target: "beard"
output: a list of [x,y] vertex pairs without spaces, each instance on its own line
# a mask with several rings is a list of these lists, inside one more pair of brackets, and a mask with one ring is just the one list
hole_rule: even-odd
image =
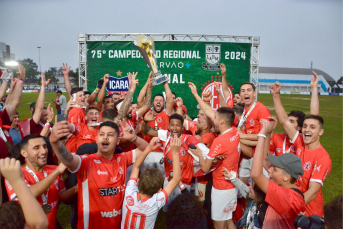
[[202,133],[202,129],[196,129],[195,132],[196,135],[200,135]]
[[154,109],[155,113],[160,113],[164,110],[164,106],[162,106],[160,111],[157,111],[154,105]]

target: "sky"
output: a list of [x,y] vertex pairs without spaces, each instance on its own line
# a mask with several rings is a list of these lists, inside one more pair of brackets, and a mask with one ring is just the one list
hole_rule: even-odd
[[32,58],[38,65],[39,57],[37,46],[41,46],[41,68],[43,72],[51,67],[60,67],[64,63],[68,63],[74,70],[78,65],[78,33],[147,33],[192,34],[250,36],[259,36],[261,44],[260,49],[260,66],[271,67],[309,68],[312,60],[314,67],[327,73],[336,80],[343,75],[342,56],[343,51],[342,40],[342,0],[229,0],[174,0],[170,1],[158,0],[141,1],[135,0],[120,1],[110,0],[29,0],[0,0],[0,41],[11,46],[11,53],[15,54],[17,59]]

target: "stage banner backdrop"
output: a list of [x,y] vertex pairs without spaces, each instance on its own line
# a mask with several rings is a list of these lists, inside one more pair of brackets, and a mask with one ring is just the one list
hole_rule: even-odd
[[[221,82],[221,71],[219,65],[222,63],[226,65],[227,71],[227,79],[229,88],[230,96],[228,103],[232,103],[232,98],[235,92],[239,92],[239,87],[241,83],[250,81],[250,66],[251,44],[247,43],[207,42],[187,41],[183,42],[179,41],[155,41],[155,45],[158,67],[162,74],[167,74],[170,80],[169,85],[172,91],[175,92],[177,97],[182,97],[190,117],[196,117],[198,112],[196,101],[192,95],[188,86],[188,82],[193,82],[197,87],[199,95],[205,91],[209,91],[214,95],[211,104],[214,109],[219,108],[219,99],[214,87],[214,81]],[[149,75],[150,69],[134,45],[132,41],[87,41],[87,79],[88,91],[92,92],[95,88],[98,80],[106,74],[110,74],[110,83],[107,89],[109,94],[114,92],[125,93],[128,89],[128,81],[126,77],[128,72],[138,72],[139,85],[134,96],[134,103],[140,90],[144,85]],[[158,94],[164,94],[164,89],[163,84],[153,87],[153,95]]]

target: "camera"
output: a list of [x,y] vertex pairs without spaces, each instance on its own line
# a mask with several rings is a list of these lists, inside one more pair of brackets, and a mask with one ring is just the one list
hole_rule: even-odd
[[297,229],[297,228],[306,229],[325,229],[324,220],[323,218],[317,215],[312,215],[308,217],[304,216],[305,215],[301,215],[297,217],[294,222],[294,227]]

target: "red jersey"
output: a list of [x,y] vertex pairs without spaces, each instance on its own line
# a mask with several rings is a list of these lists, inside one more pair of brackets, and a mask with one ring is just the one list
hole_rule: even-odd
[[[188,185],[191,185],[191,181],[193,176],[193,159],[192,155],[187,152],[189,149],[189,145],[191,145],[192,144],[196,146],[200,142],[194,137],[190,135],[186,135],[182,134],[180,138],[181,142],[181,147],[179,151],[180,164],[181,170],[181,182]],[[169,179],[170,177],[170,173],[173,169],[172,160],[172,153],[170,147],[170,132],[167,130],[158,130],[158,137],[159,137],[162,144],[162,146],[164,157],[164,164],[166,177]]]
[[124,153],[114,154],[112,160],[108,160],[97,154],[79,156],[80,158],[80,162],[79,166],[75,172],[78,180],[78,228],[120,228],[122,217],[122,208],[126,185],[126,175],[127,167],[131,165],[135,160],[136,156],[134,151],[130,151]]
[[279,186],[270,180],[269,181],[268,188],[265,200],[269,205],[267,209],[262,229],[264,228],[268,229],[273,228],[293,229],[294,227],[293,223],[295,219],[300,213],[305,211],[305,202],[303,196],[292,189],[286,188]]
[[35,123],[35,122],[33,118],[31,118],[30,121],[30,133],[31,135],[35,134],[36,135],[40,135],[41,131],[43,130],[44,124],[39,121],[39,123]]
[[225,179],[224,175],[222,173],[222,168],[224,167],[228,169],[228,171],[234,171],[238,174],[238,165],[240,154],[240,139],[238,130],[234,126],[217,137],[213,142],[209,153],[207,157],[208,159],[212,160],[218,155],[222,155],[226,156],[222,161],[221,165],[216,169],[212,172],[213,180],[213,188],[220,190],[228,190],[236,187],[230,181]]
[[[85,122],[85,116],[86,116],[84,108],[74,107],[69,111],[68,118],[68,122],[71,124],[79,124]],[[71,136],[67,142],[66,144],[66,148],[71,152],[76,152],[77,150],[77,141],[75,136]]]
[[169,128],[169,122],[170,114],[169,116],[166,112],[166,110],[163,111],[159,113],[156,113],[156,117],[155,121],[151,121],[146,124],[152,128],[152,129],[157,130],[163,129],[164,130],[168,130]]
[[197,129],[196,125],[197,121],[190,121],[186,120],[186,125],[185,129],[191,131],[193,136],[197,135],[195,133],[195,132]]
[[87,143],[91,143],[96,142],[97,137],[99,132],[99,128],[95,129],[89,129],[89,127],[84,123],[74,124],[74,130],[73,134],[74,134],[76,138],[76,142],[77,148],[81,146],[82,144]]
[[68,122],[71,124],[77,124],[83,122],[85,122],[85,116],[86,116],[85,112],[85,108],[74,107],[69,111],[68,118]]
[[[310,150],[306,148],[302,138],[298,131],[292,142],[297,149],[297,156],[300,157],[303,165],[304,172],[303,176],[299,175],[299,179],[297,179],[296,185],[298,186],[300,191],[305,192],[308,190],[310,182],[315,182],[319,183],[323,186],[325,180],[327,176],[331,172],[332,164],[330,157],[326,150],[321,146],[316,149]],[[306,217],[314,214],[322,217],[324,216],[323,207],[324,204],[321,189],[320,190],[315,197],[316,198],[306,205]]]
[[285,135],[281,133],[274,133],[270,141],[270,154],[272,154],[276,156],[279,156],[285,153],[289,153],[296,154],[296,149],[289,138]]
[[[49,229],[53,229],[56,228],[56,218],[59,205],[59,193],[65,190],[65,186],[61,175],[59,175],[54,182],[49,188],[43,195],[47,197],[47,204],[49,204],[51,208],[51,212],[46,215],[48,219],[49,223]],[[46,176],[53,172],[57,167],[52,165],[47,165],[43,167],[43,172],[34,172],[39,181],[43,180]],[[27,185],[29,186],[33,185],[37,183],[35,178],[27,169],[25,165],[22,169],[23,177]],[[10,184],[6,179],[6,188],[10,201],[17,201],[18,199]],[[36,199],[40,205],[44,204],[41,196]]]
[[[261,103],[257,101],[256,100],[256,104],[252,111],[249,114],[245,121],[245,129],[248,134],[258,134],[262,128],[262,124],[260,122],[261,119],[267,119],[271,114],[268,108]],[[243,115],[242,113],[242,118],[251,110],[246,108],[245,109]]]
[[102,116],[104,111],[103,109],[99,114],[100,116],[100,120],[102,123],[103,119]]
[[211,146],[215,138],[217,137],[215,133],[211,132],[210,133],[200,136],[207,148],[211,148]]

